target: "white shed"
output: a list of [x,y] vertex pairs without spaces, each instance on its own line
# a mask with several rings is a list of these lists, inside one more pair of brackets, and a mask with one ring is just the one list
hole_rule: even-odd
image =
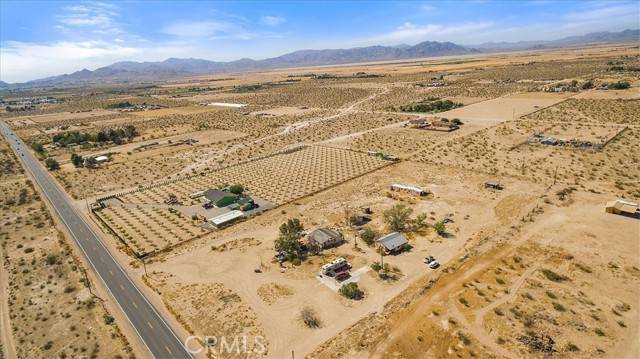
[[208,223],[209,222],[217,228],[220,228],[229,223],[245,216],[243,212],[239,210],[233,210],[217,216],[212,218],[208,219]]

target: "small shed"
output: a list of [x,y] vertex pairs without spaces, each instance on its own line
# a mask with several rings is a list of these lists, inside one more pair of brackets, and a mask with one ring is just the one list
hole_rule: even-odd
[[639,212],[638,213],[639,204],[621,199],[619,199],[614,201],[608,202],[605,207],[605,212],[614,214],[630,216],[638,216]]
[[108,156],[104,155],[100,155],[94,158],[97,163],[100,163],[109,161],[111,159]]
[[333,229],[325,228],[318,228],[309,233],[307,237],[309,244],[313,246],[317,246],[317,248],[324,249],[330,248],[338,245],[343,242],[343,235],[339,232]]
[[209,219],[208,220],[211,224],[217,228],[221,228],[228,224],[245,216],[243,212],[238,210],[233,210],[217,216]]
[[403,246],[408,243],[405,237],[401,234],[397,232],[393,232],[378,239],[377,242],[379,247],[383,248],[386,253],[392,253],[401,251]]

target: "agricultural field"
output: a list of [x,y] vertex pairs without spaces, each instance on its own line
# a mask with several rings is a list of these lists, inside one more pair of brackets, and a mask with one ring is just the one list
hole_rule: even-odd
[[212,188],[217,188],[224,184],[237,183],[242,184],[248,192],[275,205],[280,205],[317,192],[385,166],[391,163],[363,153],[321,146],[309,146],[299,149],[294,149],[289,152],[244,163],[172,183],[168,185],[156,187],[148,195],[146,190],[118,197],[125,202],[136,203],[157,203],[159,193],[174,193],[180,203],[188,203],[192,201],[189,197],[190,194]]
[[[311,358],[426,357],[635,357],[638,353],[638,305],[640,270],[632,253],[638,253],[638,218],[604,213],[605,204],[618,198],[637,203],[640,199],[640,120],[639,72],[612,66],[621,62],[633,69],[640,59],[636,47],[619,45],[492,54],[473,54],[449,58],[323,67],[193,77],[150,86],[97,89],[91,93],[70,91],[52,94],[62,101],[8,117],[7,121],[34,150],[80,211],[90,217],[129,275],[139,281],[182,333],[199,335],[215,329],[226,335],[261,339],[268,357],[306,356]],[[99,356],[129,356],[114,324],[105,324],[102,306],[86,306],[76,261],[59,260],[47,265],[47,254],[68,251],[53,226],[41,225],[49,220],[32,189],[21,195],[17,183],[27,183],[13,160],[0,161],[5,196],[23,204],[3,202],[3,252],[20,259],[9,265],[10,293],[26,304],[38,292],[37,309],[19,319],[25,323],[63,315],[64,324],[56,334],[86,336],[80,325],[92,326],[91,339],[100,341]],[[239,207],[197,193],[209,190],[229,191],[234,185],[256,202],[243,219],[223,227],[208,220]],[[305,235],[316,228],[336,229],[344,239],[334,247],[316,251]],[[31,342],[29,355],[46,357],[47,336],[14,329],[14,337]],[[375,240],[398,230],[407,241],[398,253],[382,255]],[[341,257],[351,265],[344,283],[321,272],[321,267]],[[417,127],[427,121],[459,127],[447,132]],[[392,190],[394,183],[423,190],[422,197]],[[286,243],[290,223],[301,225],[296,244]],[[341,284],[356,284],[361,293],[349,297]],[[81,347],[64,348],[68,356],[83,356]],[[441,267],[425,265],[426,256],[434,256]],[[109,158],[100,164],[85,161],[103,155]],[[55,313],[44,312],[44,306],[55,306]],[[50,334],[54,349],[60,339]],[[624,82],[630,89],[614,88]]]

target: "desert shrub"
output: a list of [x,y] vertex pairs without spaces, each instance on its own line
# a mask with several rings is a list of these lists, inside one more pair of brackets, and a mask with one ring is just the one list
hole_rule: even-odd
[[57,255],[53,254],[48,254],[46,258],[46,262],[48,265],[52,265],[57,263],[58,258]]
[[561,304],[557,302],[553,302],[552,304],[555,310],[562,312],[566,311],[566,308]]
[[45,160],[45,164],[48,169],[52,171],[59,169],[60,167],[59,163],[54,159],[52,158],[48,158]]
[[579,263],[575,263],[575,266],[581,270],[586,273],[592,273],[592,269],[586,265]]
[[353,282],[352,282],[345,284],[340,287],[339,292],[340,294],[349,299],[356,300],[362,299],[364,296],[364,292],[359,288],[357,283]]
[[442,236],[443,235],[446,233],[446,226],[443,222],[439,221],[441,222],[436,222],[433,226],[437,233]]
[[568,280],[569,278],[563,275],[561,275],[548,269],[543,269],[542,272],[545,277],[549,280],[553,281],[554,282],[560,282]]
[[572,352],[576,352],[580,350],[579,347],[574,344],[570,342],[566,344],[566,350]]
[[301,311],[300,315],[303,322],[307,327],[315,329],[315,328],[319,328],[321,326],[321,322],[316,311],[313,308],[309,307],[304,307]]

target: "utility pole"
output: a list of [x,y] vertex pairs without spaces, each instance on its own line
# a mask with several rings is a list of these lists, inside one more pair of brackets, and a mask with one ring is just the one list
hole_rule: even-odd
[[557,177],[558,165],[557,165],[554,172],[554,178],[553,185],[555,185],[557,180]]

